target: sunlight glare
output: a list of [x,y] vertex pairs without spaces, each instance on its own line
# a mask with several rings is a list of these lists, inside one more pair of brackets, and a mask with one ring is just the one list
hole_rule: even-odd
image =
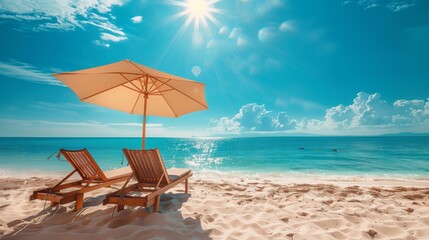
[[169,2],[173,5],[179,6],[183,8],[182,11],[172,16],[172,20],[174,20],[184,16],[188,16],[182,26],[180,31],[185,31],[189,25],[193,22],[194,24],[194,32],[198,32],[201,24],[205,30],[208,30],[208,23],[209,21],[217,25],[221,25],[218,21],[213,15],[215,13],[220,13],[222,12],[213,5],[221,0],[173,0]]
[[188,3],[188,7],[187,5],[188,11],[195,17],[199,17],[197,18],[204,17],[205,17],[208,12],[208,6],[206,1],[204,0],[189,0]]

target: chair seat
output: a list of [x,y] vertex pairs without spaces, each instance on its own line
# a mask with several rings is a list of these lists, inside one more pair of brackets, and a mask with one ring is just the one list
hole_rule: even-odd
[[171,169],[167,169],[167,171],[170,181],[174,181],[184,176],[189,174],[191,171],[190,169],[178,168],[169,168]]
[[131,176],[130,175],[132,172],[131,168],[128,166],[125,167],[116,169],[115,169],[107,171],[104,171],[104,175],[108,178],[106,179],[114,179],[127,176]]

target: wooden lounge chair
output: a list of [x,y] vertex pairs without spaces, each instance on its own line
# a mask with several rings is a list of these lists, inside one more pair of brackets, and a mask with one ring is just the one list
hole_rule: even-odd
[[[149,150],[135,150],[123,149],[123,152],[126,157],[133,172],[133,176],[137,182],[127,187],[128,181],[126,182],[121,190],[108,194],[102,204],[117,204],[117,210],[119,211],[123,210],[125,205],[134,206],[140,206],[149,207],[153,205],[153,212],[157,212],[158,210],[160,199],[160,195],[180,183],[185,181],[185,192],[188,193],[188,180],[192,175],[191,169],[184,169],[176,168],[166,169],[158,148],[156,148]],[[136,193],[140,194],[145,193],[144,195],[136,195]]]
[[[37,199],[50,201],[51,205],[55,205],[67,203],[75,201],[75,211],[83,207],[83,198],[85,193],[104,187],[108,187],[113,184],[125,181],[131,177],[132,173],[131,169],[128,167],[117,169],[110,171],[103,172],[90,154],[87,149],[77,150],[67,150],[61,149],[60,152],[65,158],[75,169],[71,172],[53,187],[34,191],[29,200]],[[80,174],[81,180],[64,183],[66,180],[76,173]]]

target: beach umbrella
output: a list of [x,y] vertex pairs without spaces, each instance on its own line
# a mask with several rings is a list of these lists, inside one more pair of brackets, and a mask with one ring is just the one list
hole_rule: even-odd
[[204,94],[205,84],[176,76],[147,67],[129,60],[125,60],[97,67],[77,71],[54,74],[54,76],[71,89],[79,98],[82,101],[125,112],[132,114],[136,114],[143,115],[142,142],[142,149],[145,149],[146,123],[146,116],[174,117],[178,117],[188,113],[208,109]]

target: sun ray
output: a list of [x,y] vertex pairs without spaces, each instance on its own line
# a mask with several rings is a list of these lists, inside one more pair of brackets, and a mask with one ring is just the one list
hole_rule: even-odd
[[211,14],[207,14],[207,18],[216,25],[219,25],[217,26],[221,25],[219,21]]
[[208,29],[208,25],[207,18],[202,18],[201,20],[203,28],[206,29]]

